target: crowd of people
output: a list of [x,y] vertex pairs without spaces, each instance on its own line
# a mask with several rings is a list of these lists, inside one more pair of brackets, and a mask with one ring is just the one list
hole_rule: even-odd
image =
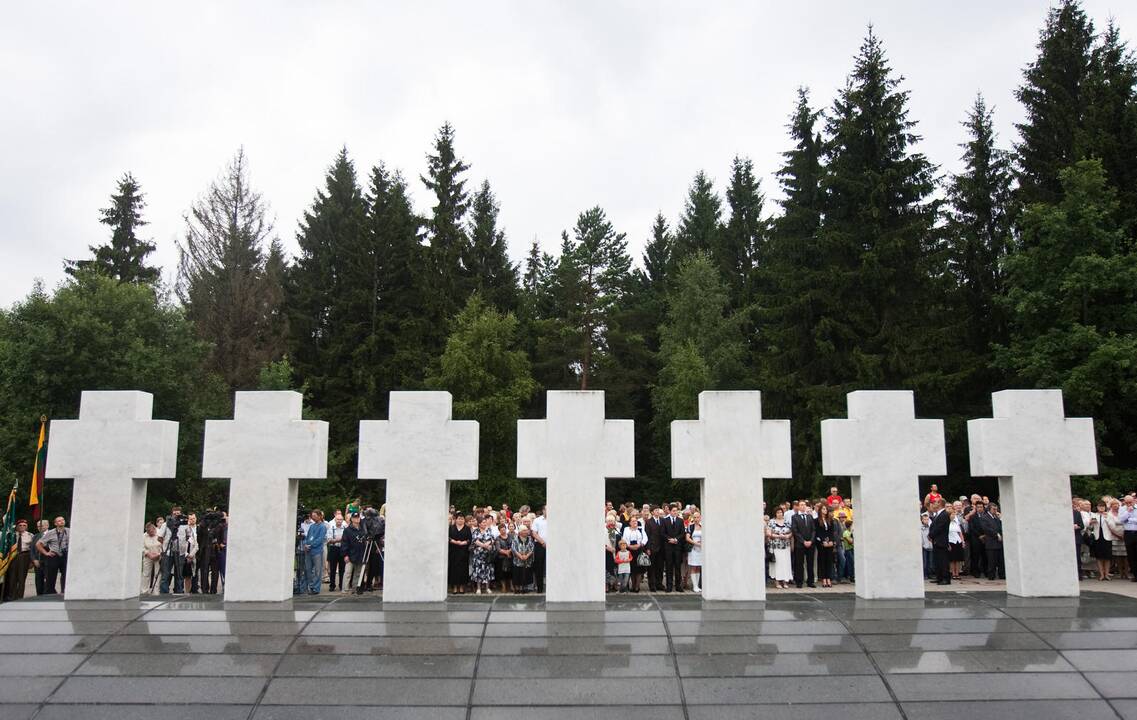
[[[703,518],[697,505],[676,502],[640,505],[606,503],[604,547],[608,592],[701,592],[703,581]],[[547,508],[502,506],[477,506],[467,513],[449,508],[447,584],[451,593],[544,593],[549,519]],[[764,512],[765,578],[773,588],[827,588],[856,581],[854,506],[833,487],[826,498],[781,503]],[[322,591],[365,592],[382,589],[386,507],[364,506],[358,497],[327,519],[320,510],[301,511],[297,526],[295,592],[316,594]],[[1005,580],[1002,513],[990,498],[975,493],[949,502],[934,484],[918,506],[925,579],[945,586],[965,576],[992,581]],[[215,594],[224,588],[228,516],[221,510],[184,514],[176,505],[169,514],[146,524],[142,540],[142,594]],[[1137,581],[1137,493],[1118,498],[1105,496],[1095,501],[1074,497],[1072,518],[1079,579]],[[62,516],[51,522],[40,520],[33,535],[24,519],[17,522],[14,557],[4,577],[3,600],[22,599],[29,572],[34,572],[37,596],[65,592],[70,532]]]

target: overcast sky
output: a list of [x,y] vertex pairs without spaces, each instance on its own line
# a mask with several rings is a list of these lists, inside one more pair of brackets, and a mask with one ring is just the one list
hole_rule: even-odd
[[[198,2],[190,3],[122,2],[32,2],[7,4],[0,30],[0,253],[0,306],[24,297],[37,277],[54,286],[62,277],[62,258],[79,258],[108,235],[96,219],[122,173],[132,171],[147,194],[145,235],[159,244],[154,260],[171,280],[184,213],[242,144],[250,160],[253,182],[271,204],[279,237],[294,252],[297,224],[339,147],[346,145],[362,178],[379,159],[405,172],[420,213],[432,205],[418,178],[438,125],[453,122],[471,188],[487,177],[496,191],[513,258],[520,260],[535,237],[551,252],[582,209],[602,205],[638,259],[654,214],[661,209],[673,224],[694,172],[704,168],[721,189],[734,154],[752,157],[769,197],[777,197],[773,174],[787,145],[785,126],[799,84],[810,87],[816,104],[830,106],[871,21],[911,96],[910,112],[924,138],[921,148],[945,173],[957,169],[963,115],[979,90],[994,107],[1002,144],[1010,144],[1022,112],[1012,94],[1032,58],[1048,3],[1017,0],[949,2],[541,2],[413,3],[335,2]],[[1137,3],[1127,0],[1087,0],[1084,7],[1100,27],[1113,16],[1131,44],[1137,32]]]

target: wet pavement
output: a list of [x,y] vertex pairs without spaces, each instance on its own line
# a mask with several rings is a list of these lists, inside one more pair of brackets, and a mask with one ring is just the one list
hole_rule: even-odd
[[0,606],[0,720],[12,718],[153,718],[189,713],[212,718],[384,718],[443,720],[506,718],[600,720],[649,712],[654,720],[774,717],[813,718],[958,718],[960,700],[989,718],[1137,719],[1137,599],[1087,591],[1080,599],[1025,599],[979,591],[938,593],[922,601],[863,601],[845,593],[774,595],[765,603],[713,603],[692,595],[611,597],[607,603],[546,606],[541,596],[463,596],[438,604],[387,606],[374,596],[323,595],[281,603],[232,603],[186,596],[124,601],[61,602],[41,597]]

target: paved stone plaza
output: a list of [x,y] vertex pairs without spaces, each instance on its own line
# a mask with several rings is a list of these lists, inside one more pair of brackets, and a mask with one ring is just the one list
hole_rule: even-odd
[[385,607],[374,597],[326,595],[277,604],[231,604],[199,599],[59,602],[41,598],[0,605],[0,719],[111,718],[125,720],[176,717],[230,718],[585,719],[651,717],[655,720],[754,718],[959,718],[962,701],[972,716],[991,718],[1137,718],[1137,599],[1088,591],[1079,599],[1019,599],[996,592],[937,593],[923,601],[859,601],[850,594],[787,594],[754,604],[702,602],[697,596],[620,596],[605,604],[546,608],[541,597],[461,597],[440,605]]

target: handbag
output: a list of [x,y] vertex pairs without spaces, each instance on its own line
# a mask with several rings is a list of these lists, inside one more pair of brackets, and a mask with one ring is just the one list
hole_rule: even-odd
[[642,567],[650,567],[652,563],[650,555],[649,556],[646,552],[642,552],[637,555],[636,562],[637,566]]

